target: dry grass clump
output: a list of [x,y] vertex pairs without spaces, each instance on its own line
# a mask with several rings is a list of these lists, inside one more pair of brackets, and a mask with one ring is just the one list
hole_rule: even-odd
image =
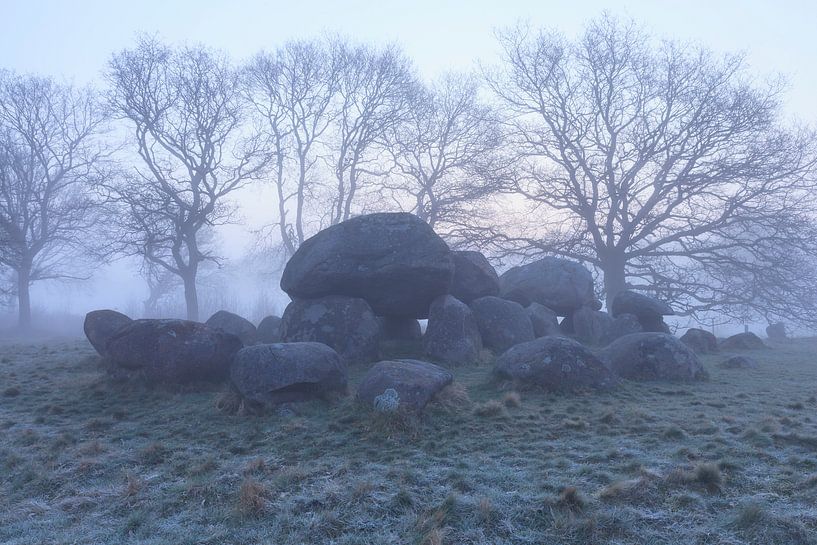
[[465,385],[458,382],[454,381],[437,393],[432,401],[444,410],[450,412],[458,412],[467,409],[473,405]]
[[8,387],[3,391],[3,395],[6,397],[14,397],[18,396],[21,393],[18,387]]
[[239,489],[238,508],[241,513],[248,516],[258,516],[265,510],[266,502],[265,498],[266,490],[263,484],[247,476],[242,482]]
[[139,493],[140,490],[142,490],[144,483],[139,477],[135,475],[130,472],[125,472],[125,483],[122,495],[127,498],[132,497]]
[[721,471],[717,464],[709,462],[700,462],[691,471],[683,470],[675,470],[667,476],[666,481],[672,484],[696,484],[702,486],[710,493],[720,492],[723,482]]
[[521,396],[518,392],[514,391],[508,391],[503,397],[503,402],[506,407],[511,407],[516,408],[521,406]]
[[555,503],[556,506],[575,512],[579,512],[583,511],[587,504],[587,501],[581,495],[576,487],[572,486],[569,486],[562,489],[560,493],[559,497]]
[[243,472],[245,475],[255,473],[262,473],[266,471],[267,467],[265,459],[260,457],[252,459],[248,461],[244,468]]
[[216,409],[229,415],[236,416],[258,415],[263,414],[263,406],[257,403],[244,399],[240,392],[234,386],[230,387],[216,396],[215,403]]
[[475,415],[481,417],[490,417],[507,416],[507,410],[505,405],[501,400],[492,399],[480,404],[476,405],[474,412]]
[[421,428],[421,416],[415,412],[401,408],[394,412],[383,412],[370,410],[367,408],[360,408],[365,412],[362,418],[364,427],[367,431],[375,435],[391,438],[403,437],[404,438],[414,439],[419,436]]

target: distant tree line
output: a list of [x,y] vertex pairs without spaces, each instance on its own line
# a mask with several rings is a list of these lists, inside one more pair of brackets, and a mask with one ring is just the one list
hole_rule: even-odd
[[656,40],[636,24],[605,16],[591,22],[577,39],[520,25],[501,33],[502,60],[475,73],[448,73],[429,83],[420,78],[407,56],[397,47],[362,45],[338,38],[292,41],[236,65],[222,52],[203,46],[170,46],[153,37],[141,36],[133,47],[113,54],[104,73],[103,89],[78,88],[46,78],[0,72],[0,274],[2,294],[16,298],[21,328],[30,327],[30,285],[38,280],[88,277],[91,264],[122,256],[138,256],[150,291],[146,309],[174,289],[183,289],[189,319],[199,319],[197,282],[202,266],[221,262],[215,232],[238,217],[235,195],[250,184],[270,184],[276,197],[268,203],[269,223],[262,232],[266,250],[286,259],[313,233],[361,213],[406,210],[426,220],[453,245],[477,247],[498,261],[512,263],[546,254],[578,259],[598,272],[606,299],[629,287],[650,291],[692,317],[715,312],[737,319],[779,319],[813,325],[817,318],[817,238],[813,195],[817,162],[814,129],[786,121],[781,111],[783,85],[753,78],[742,56],[717,55],[700,46]]

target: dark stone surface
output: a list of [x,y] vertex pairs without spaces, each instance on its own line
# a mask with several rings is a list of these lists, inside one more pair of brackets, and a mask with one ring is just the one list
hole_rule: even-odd
[[415,318],[395,317],[379,317],[383,340],[419,340],[422,336],[422,332],[420,324]]
[[537,261],[510,269],[500,276],[500,296],[505,299],[515,301],[524,306],[537,302],[553,310],[560,316],[566,316],[585,305],[592,303],[595,298],[591,272],[579,263],[555,257],[547,257]]
[[611,306],[611,315],[614,317],[626,313],[635,315],[643,324],[644,319],[651,320],[666,315],[673,315],[674,311],[665,303],[653,297],[631,290],[623,290],[614,296]]
[[720,342],[719,348],[725,350],[755,350],[768,348],[758,336],[750,332],[744,332],[729,337]]
[[271,315],[262,319],[257,328],[257,342],[267,344],[282,342],[281,327],[282,320],[279,316]]
[[92,311],[86,314],[83,327],[86,336],[88,340],[94,348],[101,356],[105,356],[106,345],[110,338],[117,332],[132,322],[133,320],[127,316],[114,310],[105,309]]
[[606,345],[623,336],[635,333],[643,332],[643,328],[635,315],[624,313],[612,319],[606,338],[603,340],[602,344]]
[[431,306],[428,322],[423,340],[423,347],[427,355],[435,360],[454,365],[475,364],[478,360],[482,346],[480,333],[472,311],[466,304],[449,295],[444,295],[436,299]]
[[412,214],[404,213],[379,213],[356,217],[325,229],[303,243],[285,266],[280,285],[294,300],[318,298],[329,295],[342,295],[365,299],[377,315],[427,318],[429,306],[436,297],[448,293],[454,273],[454,261],[448,246],[427,224]]
[[475,300],[469,305],[474,315],[482,340],[483,346],[492,350],[496,353],[500,353],[517,344],[533,340],[535,338],[530,318],[526,310],[518,303],[493,296],[487,296]]
[[325,344],[313,342],[262,344],[243,348],[236,355],[229,374],[232,382],[244,398],[263,404],[276,404],[288,402],[303,401],[333,393],[344,393],[347,387],[347,370],[336,352]]
[[535,338],[551,335],[557,335],[561,334],[557,314],[547,307],[539,303],[533,302],[526,308],[533,327]]
[[257,332],[255,325],[248,320],[236,314],[223,310],[219,310],[210,317],[205,323],[212,328],[232,334],[238,337],[245,346],[251,345],[256,342]]
[[664,333],[647,332],[627,335],[614,341],[603,350],[601,355],[612,371],[624,378],[637,381],[654,380],[689,381],[707,379],[708,375],[695,353],[676,337]]
[[740,355],[736,355],[728,358],[720,363],[719,366],[726,369],[741,369],[754,368],[758,367],[757,361],[752,358]]
[[281,333],[284,342],[318,342],[326,344],[335,350],[345,364],[366,363],[379,359],[379,344],[381,337],[381,327],[380,322],[364,299],[341,296],[328,296],[316,299],[294,301],[288,305],[282,318]]
[[482,253],[474,251],[452,251],[455,268],[454,275],[449,293],[467,304],[476,299],[485,296],[495,296],[499,294],[499,278],[494,268]]
[[609,336],[614,320],[606,312],[594,310],[590,307],[583,307],[573,313],[572,320],[574,332],[576,339],[585,344],[596,345],[604,344],[604,342]]
[[705,330],[698,328],[691,328],[679,339],[694,351],[699,354],[706,354],[718,351],[718,343],[715,335]]
[[119,330],[108,342],[106,348],[107,358],[113,368],[143,372],[147,380],[177,384],[201,381],[218,381],[226,378],[234,355],[242,346],[240,339],[234,335],[218,331],[204,324],[190,321],[165,319],[161,320],[136,320]]
[[399,407],[415,411],[421,411],[435,396],[439,392],[453,382],[453,375],[445,369],[436,365],[418,360],[403,359],[399,360],[377,362],[365,375],[358,388],[357,396],[359,400],[370,407],[373,407],[375,398],[389,389],[395,390],[399,397]]
[[501,355],[496,362],[494,372],[501,378],[513,379],[522,385],[535,386],[550,391],[571,391],[589,389],[609,389],[617,384],[617,378],[592,352],[573,339],[556,336],[547,336],[532,341],[516,345]]
[[766,328],[766,332],[767,336],[770,340],[778,341],[782,341],[788,338],[785,324],[781,322],[776,323],[768,325]]

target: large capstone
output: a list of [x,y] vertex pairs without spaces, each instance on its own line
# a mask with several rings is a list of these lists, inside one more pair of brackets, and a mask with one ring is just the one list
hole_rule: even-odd
[[230,371],[230,377],[234,385],[244,398],[261,404],[276,404],[288,402],[303,401],[317,397],[323,397],[331,393],[345,393],[347,386],[347,370],[336,352],[325,344],[313,342],[262,344],[243,348],[237,353]]
[[342,295],[365,299],[377,315],[426,318],[430,304],[438,296],[448,293],[454,272],[454,263],[449,247],[428,225],[414,215],[406,213],[379,213],[356,217],[325,229],[303,243],[288,262],[282,275],[281,287],[293,300],[318,298],[329,295]]
[[500,353],[517,344],[533,340],[535,338],[530,318],[526,310],[519,303],[492,296],[487,296],[474,300],[470,305],[482,339],[483,346],[492,350],[496,353]]
[[718,351],[718,344],[717,339],[714,334],[705,330],[698,328],[690,328],[684,335],[680,337],[680,340],[698,354],[706,354]]
[[477,362],[482,348],[482,343],[480,333],[472,311],[467,305],[450,295],[443,295],[436,299],[431,306],[425,334],[423,338],[423,347],[427,355],[434,360],[454,365],[473,364]]
[[106,310],[97,310],[87,313],[84,322],[84,332],[88,340],[94,348],[100,355],[105,356],[107,343],[113,335],[133,321],[131,318],[117,311],[105,309]]
[[585,305],[593,302],[594,298],[593,279],[590,271],[579,263],[555,257],[547,257],[540,260],[524,265],[511,268],[500,276],[500,296],[527,306],[534,302],[539,303],[553,310],[560,316],[566,316]]
[[533,386],[550,391],[570,391],[590,389],[607,389],[616,385],[617,380],[613,373],[593,353],[576,341],[565,337],[555,336],[548,336],[516,345],[501,355],[496,361],[494,372],[501,378],[511,379],[523,386]]
[[586,344],[595,345],[600,345],[605,343],[609,336],[613,325],[614,319],[609,316],[606,312],[595,310],[586,305],[572,314],[572,323],[574,332],[576,339]]
[[494,268],[482,253],[474,251],[452,251],[455,267],[455,271],[449,294],[468,304],[475,299],[486,296],[495,296],[499,294],[499,278]]
[[248,320],[236,314],[223,310],[219,310],[210,317],[205,323],[212,328],[232,334],[238,337],[246,347],[256,342],[257,332],[255,325]]
[[431,363],[415,360],[404,359],[391,361],[382,361],[373,365],[363,378],[358,388],[357,396],[359,400],[370,407],[374,408],[376,398],[382,395],[388,390],[393,390],[397,393],[398,408],[414,411],[421,411],[435,396],[439,392],[453,381],[453,375],[445,369]]
[[182,320],[164,319],[156,320],[135,320],[115,333],[106,345],[107,358],[112,368],[142,372],[148,380],[169,383],[184,383],[202,381],[218,381],[226,378],[234,355],[242,346],[240,339],[234,335],[216,330],[204,324]]
[[658,380],[683,381],[704,380],[709,376],[695,353],[677,338],[669,334],[649,332],[626,335],[616,340],[606,347],[602,353],[602,358],[615,373],[624,378],[637,381]]
[[766,344],[755,334],[751,332],[744,332],[729,337],[721,341],[719,348],[726,350],[755,350],[768,348]]
[[267,344],[282,342],[281,329],[281,318],[273,314],[262,319],[257,328],[257,342]]
[[557,335],[561,334],[559,326],[558,317],[555,312],[543,305],[535,302],[529,305],[526,310],[533,326],[534,334],[536,338],[551,335]]
[[381,331],[380,322],[364,299],[341,296],[329,296],[316,299],[292,301],[286,308],[282,318],[281,334],[284,342],[320,342],[332,347],[346,364],[364,363],[378,360]]
[[766,332],[767,336],[770,340],[779,341],[783,341],[788,338],[787,331],[785,324],[781,322],[776,322],[778,323],[771,324],[766,327]]
[[664,315],[673,315],[674,311],[665,303],[653,297],[631,290],[623,290],[615,295],[611,304],[611,316],[616,317],[622,314],[634,314],[645,332],[654,332],[669,333],[669,329],[662,319]]

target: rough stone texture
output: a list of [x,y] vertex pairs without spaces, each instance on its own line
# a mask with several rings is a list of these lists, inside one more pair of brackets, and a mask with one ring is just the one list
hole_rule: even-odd
[[715,352],[718,350],[718,346],[717,339],[714,334],[705,330],[698,328],[690,328],[684,335],[680,337],[680,340],[698,354],[705,354]]
[[533,340],[535,338],[530,318],[525,309],[518,303],[493,296],[487,296],[475,300],[469,305],[474,315],[482,340],[483,345],[499,354],[517,344]]
[[269,344],[282,342],[281,329],[281,325],[282,321],[280,317],[274,315],[270,315],[261,320],[257,328],[257,341],[260,343]]
[[87,313],[84,322],[84,332],[88,340],[97,352],[102,356],[106,356],[106,345],[109,339],[117,332],[134,320],[123,314],[113,310],[103,309],[105,310],[97,310]]
[[288,402],[303,401],[335,392],[342,393],[346,391],[347,383],[347,370],[336,352],[325,344],[314,342],[262,344],[243,348],[236,355],[229,374],[232,382],[244,398],[263,404],[276,404]]
[[606,336],[602,343],[602,344],[606,345],[621,337],[634,333],[638,333],[643,332],[643,328],[635,315],[626,313],[624,313],[612,319]]
[[766,332],[767,336],[770,340],[778,341],[782,341],[788,338],[785,324],[781,322],[776,323],[768,325],[766,328]]
[[614,319],[605,312],[594,310],[590,307],[583,307],[572,314],[572,320],[574,332],[577,340],[586,344],[595,345],[603,344],[608,337],[613,324]]
[[288,262],[282,275],[281,286],[294,300],[317,298],[329,295],[341,295],[364,298],[378,315],[426,318],[432,301],[440,295],[448,293],[454,272],[454,262],[448,246],[427,224],[412,214],[404,213],[379,213],[356,217],[325,229],[304,242]]
[[744,332],[729,337],[720,342],[719,348],[726,350],[754,350],[768,348],[759,337],[753,333],[749,332]]
[[108,341],[106,351],[111,367],[134,371],[141,371],[148,380],[169,383],[184,383],[200,381],[218,381],[226,378],[234,355],[242,346],[240,339],[234,335],[216,330],[204,324],[192,321],[166,319],[162,320],[136,320],[122,328]]
[[559,326],[558,318],[555,312],[543,305],[538,303],[531,303],[526,309],[532,324],[534,332],[536,338],[552,335],[557,335],[561,334]]
[[615,295],[611,304],[611,315],[615,317],[621,314],[626,313],[633,314],[641,321],[645,319],[652,319],[666,315],[673,315],[674,311],[665,303],[653,297],[631,290],[623,290]]
[[383,340],[407,340],[412,341],[421,339],[422,333],[420,324],[415,318],[395,317],[379,317]]
[[326,344],[335,350],[345,364],[364,363],[378,360],[381,332],[380,322],[364,299],[341,296],[329,296],[316,299],[293,301],[287,307],[282,318],[281,333],[284,342],[318,342]]
[[485,296],[495,296],[499,294],[499,278],[494,268],[482,253],[474,251],[453,251],[453,255],[455,270],[450,290],[450,294],[467,304],[476,299]]
[[363,378],[358,388],[357,396],[359,400],[370,407],[374,407],[375,399],[389,389],[396,391],[398,398],[398,408],[416,411],[420,411],[433,399],[435,395],[453,381],[453,375],[445,369],[433,364],[417,360],[402,359],[391,361],[382,361],[373,365]]
[[435,360],[455,365],[472,364],[477,362],[482,346],[480,333],[472,311],[468,306],[450,295],[445,295],[438,298],[432,303],[425,334],[423,338],[423,347],[427,355]]
[[576,341],[568,338],[556,336],[547,336],[532,341],[516,345],[504,353],[497,359],[494,370],[498,376],[515,380],[522,385],[535,386],[550,391],[570,391],[588,389],[607,389],[616,385],[618,381],[612,372],[593,353]]
[[741,369],[754,368],[758,367],[757,361],[751,358],[745,356],[737,355],[728,358],[719,364],[720,368],[731,369]]
[[664,380],[683,381],[704,380],[709,377],[695,353],[676,337],[664,333],[646,332],[626,335],[613,342],[602,351],[602,358],[612,371],[624,378],[640,381],[651,380]]
[[593,280],[590,271],[579,263],[555,257],[547,257],[537,261],[510,269],[500,276],[500,297],[528,306],[535,301],[553,310],[560,316],[566,316],[594,300]]
[[255,325],[248,320],[236,314],[223,310],[219,310],[210,317],[205,323],[212,328],[232,334],[238,337],[246,347],[247,346],[254,344],[257,338],[257,331]]

